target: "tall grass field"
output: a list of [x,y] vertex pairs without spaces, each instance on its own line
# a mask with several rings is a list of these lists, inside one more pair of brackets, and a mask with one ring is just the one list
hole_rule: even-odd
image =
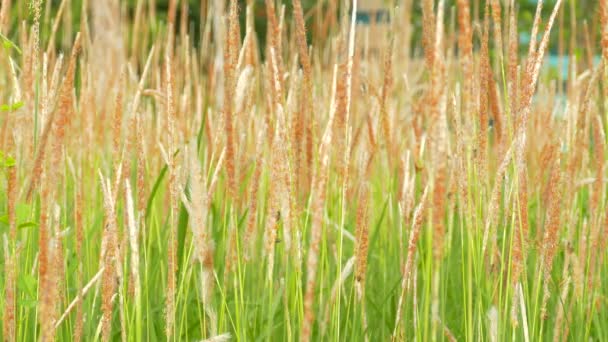
[[102,0],[0,0],[0,341],[24,341],[608,341],[608,214],[606,130],[608,123],[608,0],[454,0],[387,1],[359,0]]

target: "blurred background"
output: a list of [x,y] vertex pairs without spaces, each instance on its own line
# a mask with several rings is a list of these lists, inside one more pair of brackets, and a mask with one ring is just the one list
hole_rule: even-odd
[[[558,72],[556,55],[565,56],[560,65],[562,76],[567,77],[568,55],[574,54],[576,58],[591,61],[596,59],[595,47],[599,41],[599,18],[598,11],[599,1],[585,0],[564,0],[563,9],[559,13],[559,18],[552,32],[547,64]],[[302,0],[307,27],[307,35],[310,43],[316,46],[322,45],[337,28],[338,19],[345,10],[345,2],[340,0]],[[143,20],[143,25],[147,25],[151,33],[166,29],[169,0],[119,0],[121,17],[133,21],[137,6],[141,6],[148,17]],[[182,10],[186,14],[187,28],[194,45],[198,45],[211,4],[219,0],[178,0],[177,27],[182,26]],[[402,11],[404,6],[408,6],[411,17],[411,34],[410,49],[405,49],[414,53],[420,49],[421,21],[420,2],[413,0],[358,0],[364,7],[366,2],[381,3],[387,8],[389,13],[394,13],[395,6],[399,6],[397,11]],[[57,50],[65,50],[70,46],[81,19],[83,0],[67,0],[62,18],[64,22],[60,27],[56,44]],[[240,8],[241,28],[245,28],[246,6],[251,3],[259,46],[265,46],[266,32],[266,12],[264,0],[242,0]],[[521,53],[525,50],[530,40],[529,32],[531,28],[537,1],[533,0],[515,1],[518,7],[518,23]],[[14,3],[9,26],[9,36],[16,37],[23,20],[32,21],[31,1],[21,0]],[[52,26],[51,18],[55,17],[60,8],[62,0],[48,0],[43,2],[41,33],[41,40],[46,42]],[[471,15],[480,26],[486,1],[479,0],[471,0]],[[453,24],[455,13],[455,0],[446,0],[446,15],[446,28]],[[292,7],[291,0],[277,1],[277,7],[285,5],[285,22],[291,27]],[[543,10],[543,19],[548,17],[555,0],[546,0]],[[568,51],[568,44],[573,38],[578,42],[576,51]],[[126,32],[127,37],[130,43],[130,33]],[[392,23],[400,26],[408,23]],[[91,2],[98,0],[88,0],[90,9]]]

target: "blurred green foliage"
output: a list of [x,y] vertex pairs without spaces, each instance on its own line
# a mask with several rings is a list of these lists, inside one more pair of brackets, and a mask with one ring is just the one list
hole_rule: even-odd
[[[579,48],[583,48],[584,38],[584,28],[583,23],[586,21],[593,38],[591,45],[599,41],[599,20],[598,11],[599,1],[593,0],[564,0],[560,14],[563,18],[563,37],[566,45],[572,36],[572,24],[576,25],[576,40]],[[520,34],[520,45],[527,45],[533,21],[536,5],[536,0],[515,1],[518,8],[518,26]],[[194,35],[194,42],[198,41],[205,19],[200,16],[202,6],[206,7],[214,0],[188,0],[188,16],[190,32]],[[48,35],[61,0],[45,0],[43,4],[43,8],[41,33],[43,42]],[[265,41],[267,21],[264,0],[254,0],[255,29],[262,47]],[[17,30],[17,25],[23,20],[31,21],[33,16],[30,6],[31,0],[25,0],[14,3],[11,19],[13,35]],[[418,47],[421,31],[421,9],[418,1],[413,1],[412,14],[414,31],[412,45]],[[82,0],[71,0],[67,16],[72,23],[73,31],[77,30],[81,16]],[[155,0],[158,23],[148,24],[164,26],[164,22],[167,15],[169,0]],[[302,0],[303,9],[306,14],[316,6],[320,6],[324,14],[328,9],[328,0]],[[482,20],[485,1],[479,0],[471,0],[471,15]],[[129,18],[133,18],[136,5],[138,0],[128,0],[120,2]],[[550,48],[553,54],[557,53],[559,33],[559,19],[552,33]],[[284,0],[280,2],[285,5],[286,24],[291,25],[292,7],[292,0]],[[545,0],[542,13],[545,21],[549,16],[556,0]],[[239,0],[241,25],[244,30],[246,1]],[[451,21],[449,13],[455,8],[455,0],[446,0],[446,21]],[[62,47],[62,43],[67,43],[71,41],[71,37],[61,38],[66,32],[60,31],[57,40],[58,48]],[[314,16],[307,16],[307,34],[310,42]],[[147,7],[149,0],[143,0]],[[402,1],[394,1],[398,6]],[[76,32],[68,32],[72,37]],[[177,19],[179,21],[179,7],[179,3]],[[44,11],[50,8],[50,14]]]

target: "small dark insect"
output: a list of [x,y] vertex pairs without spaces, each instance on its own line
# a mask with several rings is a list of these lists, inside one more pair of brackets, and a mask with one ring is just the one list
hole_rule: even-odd
[[276,213],[276,216],[275,217],[277,222],[281,220],[281,213],[279,209]]

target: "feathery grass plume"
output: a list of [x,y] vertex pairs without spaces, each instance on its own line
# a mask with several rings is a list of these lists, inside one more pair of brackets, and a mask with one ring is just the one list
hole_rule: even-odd
[[604,60],[608,60],[608,3],[603,0],[599,1],[599,12],[601,36],[601,40],[602,54]]
[[235,100],[235,113],[237,117],[242,115],[249,107],[248,103],[251,98],[252,87],[251,87],[254,69],[250,66],[245,66],[242,70],[239,76],[236,85]]
[[202,271],[200,289],[205,313],[209,316],[210,322],[210,329],[213,333],[216,329],[215,314],[211,303],[214,283],[213,275],[214,267],[213,253],[214,255],[214,242],[211,235],[211,229],[206,223],[217,178],[224,158],[225,150],[221,153],[209,187],[206,186],[206,183],[202,176],[202,172],[196,147],[196,141],[193,141],[188,150],[189,154],[188,159],[188,169],[190,181],[190,201],[186,198],[184,193],[182,193],[182,200],[191,218],[190,225],[193,233],[194,251],[194,261],[200,263]]
[[[300,341],[305,342],[311,339],[314,320],[314,310],[313,310],[317,268],[319,261],[319,253],[322,235],[324,211],[326,195],[326,185],[328,176],[331,150],[332,136],[335,108],[334,104],[330,110],[330,114],[328,122],[319,147],[319,166],[313,176],[311,196],[315,199],[312,204],[312,218],[311,235],[307,260],[307,268],[306,284],[304,298],[304,317],[301,326],[301,332]],[[332,100],[335,96],[336,68],[334,66],[334,82]]]
[[282,49],[281,24],[281,17],[277,18],[277,11],[275,5],[275,0],[264,0],[265,5],[266,9],[266,14],[268,19],[267,44],[267,49],[273,48],[276,54],[274,62],[276,66],[279,71],[279,75],[284,75],[284,69]]
[[125,180],[125,194],[127,218],[127,222],[129,234],[130,255],[130,276],[133,282],[133,293],[135,302],[137,306],[141,306],[141,285],[140,274],[139,251],[139,237],[133,202],[133,196],[130,184],[128,180]]
[[530,37],[534,37],[530,39],[528,54],[528,58],[533,58],[536,53],[536,47],[539,28],[542,18],[541,19],[543,4],[543,0],[537,2],[535,14],[533,21],[533,24]]
[[41,185],[40,206],[39,229],[39,252],[38,257],[39,269],[39,273],[38,277],[39,281],[40,294],[38,307],[39,317],[39,321],[41,328],[41,336],[44,341],[54,341],[54,330],[52,325],[52,321],[47,318],[52,317],[52,313],[54,306],[54,298],[52,298],[50,289],[52,284],[50,275],[52,262],[52,255],[50,249],[50,225],[48,213],[49,191],[49,186],[46,182],[46,172],[42,171],[40,178]]
[[422,43],[423,47],[426,66],[431,71],[435,61],[434,44],[436,35],[435,34],[435,26],[436,22],[434,8],[434,0],[423,0],[421,5],[422,9]]
[[264,136],[266,130],[263,126],[259,131],[256,143],[256,151],[254,171],[251,181],[250,196],[250,202],[248,210],[248,219],[244,238],[245,246],[245,261],[251,261],[254,253],[256,238],[255,234],[258,215],[257,205],[258,207],[258,195],[260,183],[260,180],[263,168]]
[[433,216],[433,254],[435,261],[440,262],[443,254],[445,229],[444,221],[446,205],[447,169],[447,157],[448,131],[447,122],[445,117],[446,107],[444,64],[441,49],[443,39],[444,25],[443,27],[445,2],[446,1],[440,0],[437,5],[437,20],[435,32],[436,33],[435,42],[433,49],[434,57],[434,63],[431,70],[431,85],[428,94],[430,103],[429,108],[430,120],[428,129],[434,179],[432,196]]
[[286,125],[285,118],[280,103],[277,107],[277,117],[273,144],[271,147],[271,181],[275,188],[271,191],[268,208],[268,218],[266,226],[266,251],[268,260],[267,277],[267,281],[272,281],[276,238],[279,222],[282,221],[284,230],[283,238],[285,242],[285,249],[289,251],[291,246],[292,222],[292,218],[289,185],[289,168],[288,153],[285,142],[288,138],[286,132]]
[[501,5],[499,0],[491,0],[492,20],[494,24],[494,37],[495,49],[497,53],[499,65],[502,65],[503,52],[502,33]]
[[499,88],[494,78],[491,68],[488,68],[487,71],[489,82],[488,104],[493,124],[492,125],[495,137],[496,143],[498,146],[499,157],[500,155],[501,157],[505,147],[504,144],[505,142],[503,137],[506,136],[505,127],[505,120],[503,112],[500,105],[501,101],[499,92]]
[[392,60],[393,42],[392,39],[388,44],[384,57],[383,72],[384,77],[381,91],[380,104],[380,117],[382,128],[382,132],[384,136],[385,147],[391,172],[393,171],[392,150],[394,147],[391,135],[391,126],[388,109],[387,99],[392,88],[393,82],[392,71]]
[[[300,103],[301,109],[296,132],[296,141],[301,142],[296,152],[300,161],[305,159],[306,163],[304,169],[297,165],[298,169],[302,169],[304,174],[300,173],[299,178],[306,177],[304,182],[302,188],[310,187],[310,180],[312,169],[312,159],[313,139],[312,135],[313,119],[313,80],[311,59],[309,55],[306,37],[306,31],[303,12],[300,0],[295,0],[293,3],[293,8],[296,28],[295,33],[300,62],[302,66],[303,74],[303,85],[300,91]],[[301,138],[304,135],[305,139]]]
[[463,103],[465,116],[471,115],[473,103],[472,98],[474,82],[473,53],[473,32],[472,32],[470,15],[469,2],[465,0],[458,0],[457,3],[459,32],[458,37],[459,60],[460,60],[463,72],[463,84],[462,101]]
[[239,39],[238,5],[236,0],[230,0],[227,28],[228,26],[228,33],[226,36],[224,63],[224,102],[223,106],[226,141],[226,168],[228,176],[228,188],[230,198],[235,199],[237,194],[236,184],[235,163],[233,114],[234,115],[233,109],[235,86],[235,78]]
[[336,90],[336,108],[334,128],[334,132],[333,134],[335,147],[334,150],[336,154],[336,167],[341,183],[345,178],[346,166],[344,163],[343,155],[345,157],[347,125],[346,100],[346,81],[347,73],[346,69],[347,67],[346,63],[340,63],[338,70],[338,80]]
[[477,153],[475,162],[477,169],[478,179],[483,185],[484,193],[487,182],[487,170],[488,166],[487,157],[488,132],[489,120],[488,110],[489,98],[489,75],[491,68],[490,64],[489,49],[489,1],[486,1],[483,28],[483,33],[481,42],[480,61],[480,73],[481,75],[479,93],[479,124],[477,142]]
[[512,131],[513,127],[513,119],[517,113],[518,105],[517,99],[518,99],[518,51],[517,18],[514,0],[510,0],[508,44],[508,88],[510,101],[507,122],[509,126],[509,131]]
[[[123,97],[124,87],[123,85],[126,72],[122,71],[116,86],[116,94],[113,117],[112,120],[113,125],[112,130],[112,139],[113,149],[112,153],[114,168],[117,169],[117,164],[120,158],[122,137],[123,108]],[[114,195],[118,196],[118,193]]]
[[[17,228],[16,223],[17,180],[16,171],[16,166],[7,166],[6,172],[7,186],[6,191],[7,213],[9,232],[8,240],[4,235],[5,241],[4,251],[5,253],[5,283],[4,287],[5,293],[5,301],[3,317],[3,335],[5,340],[10,341],[16,340],[16,302],[18,271],[18,253],[16,247]],[[15,151],[15,137],[10,133],[6,147],[8,151]],[[2,124],[8,124],[6,121]]]
[[403,266],[400,296],[398,300],[396,318],[393,333],[393,339],[396,338],[400,320],[402,308],[405,296],[409,292],[411,275],[414,268],[414,260],[417,248],[417,244],[422,228],[427,205],[427,198],[429,190],[429,184],[425,188],[419,203],[414,212],[412,220],[412,226],[408,243],[406,262]]
[[16,328],[16,297],[17,293],[16,282],[18,278],[17,271],[18,271],[16,262],[18,259],[18,253],[17,249],[12,247],[13,242],[9,242],[6,234],[3,235],[4,249],[4,260],[5,278],[4,301],[3,326],[3,336],[5,341],[17,341]]
[[456,141],[456,168],[458,180],[457,179],[458,202],[458,206],[459,214],[466,218],[470,218],[471,216],[465,214],[469,209],[468,202],[468,180],[467,163],[468,157],[465,151],[466,148],[464,128],[463,120],[464,120],[463,110],[461,110],[457,103],[457,97],[460,97],[460,88],[456,88],[456,93],[452,97],[452,106],[454,110],[454,115],[451,116],[453,126],[455,131]]
[[116,281],[117,245],[117,229],[115,207],[114,198],[112,195],[112,187],[109,180],[106,180],[100,172],[100,177],[103,195],[104,209],[104,218],[103,239],[105,248],[102,252],[101,257],[102,263],[104,270],[102,277],[102,302],[101,300],[102,316],[101,322],[102,330],[102,341],[110,341],[112,332],[113,298],[116,293],[117,287]]
[[[53,165],[57,166],[61,164],[58,158],[62,158],[62,151],[65,135],[65,130],[73,111],[72,98],[76,65],[78,55],[80,51],[81,43],[80,34],[78,33],[75,38],[67,71],[60,90],[58,108],[52,112],[47,119],[38,147],[27,194],[27,199],[31,198],[32,192],[38,185],[40,179],[45,156],[46,146],[52,130],[54,134],[53,149]],[[58,172],[58,167],[54,167],[51,177],[56,182],[55,174]],[[54,121],[55,113],[58,113],[58,118]]]
[[[143,129],[143,123],[141,120],[141,115],[138,110],[144,88],[145,81],[149,72],[155,50],[153,45],[149,52],[134,96],[129,109],[129,113],[131,117],[131,137],[130,146],[133,150],[136,160],[136,173],[137,177],[136,190],[137,195],[135,207],[140,216],[144,213],[146,203],[145,192],[145,179],[144,174],[145,164],[144,166],[145,154],[143,144],[145,143]],[[144,223],[141,219],[139,223]]]
[[596,172],[595,183],[593,187],[593,191],[590,204],[590,208],[593,215],[597,216],[599,219],[604,189],[604,176],[605,154],[605,136],[601,117],[599,115],[595,117],[595,122],[593,125],[593,138],[595,149],[595,158]]
[[255,33],[254,22],[253,3],[248,3],[246,10],[246,35],[243,43],[244,57],[243,55],[245,65],[253,68],[256,66],[257,48],[257,36]]
[[595,118],[595,124],[593,124],[593,134],[596,171],[596,176],[593,184],[592,195],[590,202],[591,230],[589,238],[591,244],[589,262],[589,267],[587,285],[589,291],[593,291],[595,286],[601,279],[596,274],[596,268],[599,264],[598,262],[604,254],[600,249],[600,242],[603,231],[602,226],[602,208],[604,188],[605,139],[601,117],[598,114]]
[[[52,318],[54,316],[55,306],[57,298],[53,296],[54,280],[49,268],[54,266],[53,255],[51,247],[51,234],[48,213],[48,205],[55,192],[51,185],[61,182],[59,170],[62,164],[63,152],[62,150],[67,122],[68,112],[72,108],[71,97],[67,94],[71,94],[73,87],[73,82],[76,64],[76,59],[79,49],[80,36],[77,35],[74,44],[67,73],[62,85],[59,102],[59,106],[56,111],[60,112],[57,122],[53,122],[52,115],[48,119],[42,136],[46,135],[45,145],[54,123],[55,140],[53,142],[53,167],[49,169],[49,175],[43,170],[44,150],[43,142],[41,138],[30,186],[30,194],[40,181],[41,187],[40,194],[39,253],[39,282],[41,297],[39,307],[42,339],[46,341],[54,340],[54,332]],[[48,184],[46,181],[48,176]]]
[[573,146],[577,146],[580,148],[573,149],[568,166],[568,174],[570,182],[569,188],[573,188],[577,173],[582,165],[583,151],[587,150],[587,144],[588,138],[584,135],[586,135],[585,125],[592,99],[592,95],[594,92],[593,86],[596,82],[601,74],[600,71],[604,62],[602,60],[598,66],[591,72],[591,76],[584,89],[580,101],[574,129],[576,130],[573,135],[574,141],[570,141]]
[[[36,91],[39,64],[40,36],[40,24],[42,0],[33,0],[31,4],[31,9],[33,17],[33,21],[30,36],[28,41],[29,45],[27,51],[27,56],[25,56],[27,61],[26,70],[24,71],[23,78],[26,98],[33,99]],[[34,107],[35,103],[32,101],[28,103],[29,110],[33,111],[38,110]],[[29,115],[26,120],[31,122],[31,118]]]
[[8,29],[7,25],[10,24],[10,18],[11,0],[2,0],[2,2],[0,6],[0,33],[7,33]]
[[[143,123],[139,114],[134,114],[133,123],[135,127],[133,131],[133,135],[136,141],[135,146],[136,158],[137,180],[136,186],[137,190],[137,210],[141,218],[145,210],[146,204],[145,177],[145,167],[144,134]],[[144,220],[140,220],[140,224],[144,224]]]
[[[177,149],[176,119],[176,105],[174,97],[175,86],[173,57],[174,39],[173,34],[170,33],[167,39],[167,44],[164,57],[165,73],[166,108],[167,124],[167,136],[169,151],[165,157],[169,173],[169,228],[167,246],[167,278],[165,318],[166,322],[165,331],[167,338],[171,340],[174,336],[175,310],[175,303],[177,279],[176,280],[178,263],[177,256],[177,224],[179,200],[178,189],[178,167],[176,158],[174,154]],[[171,27],[168,32],[172,32]]]
[[[513,251],[513,274],[512,279],[515,286],[521,288],[519,281],[519,277],[525,259],[522,254],[525,253],[524,240],[527,236],[528,232],[528,216],[527,207],[528,203],[527,194],[527,181],[525,156],[527,142],[526,131],[528,116],[531,110],[532,95],[535,91],[541,65],[548,42],[550,33],[553,23],[561,4],[561,0],[558,0],[555,4],[538,49],[536,49],[536,40],[532,38],[530,43],[528,60],[523,83],[524,87],[519,102],[517,122],[516,128],[517,132],[516,161],[515,160],[518,172],[518,180],[519,184],[517,190],[518,223],[515,227],[519,227],[519,232],[515,232],[515,241]],[[539,1],[537,7],[537,16],[535,20],[532,32],[532,37],[536,37],[542,1]],[[514,301],[512,311],[512,323],[516,325],[517,319],[517,314],[516,301]]]
[[[535,91],[540,73],[540,68],[544,59],[544,54],[547,48],[549,41],[550,32],[561,5],[562,0],[557,0],[555,4],[539,45],[537,50],[536,47],[536,39],[531,39],[530,43],[528,59],[526,67],[525,79],[523,92],[519,103],[521,110],[520,116],[522,117],[521,129],[526,128],[527,119],[531,109],[532,98]],[[535,20],[531,37],[536,37],[540,18],[540,10],[542,7],[542,0],[538,2],[537,11],[537,17]]]
[[[355,276],[356,288],[358,300],[362,301],[364,297],[367,263],[367,257],[369,244],[368,237],[369,233],[368,220],[368,216],[369,186],[364,179],[363,182],[360,186],[359,195],[359,203],[357,208],[356,221],[355,261],[356,259]],[[361,170],[364,176],[363,170]]]
[[[200,246],[206,247],[205,251],[201,249],[197,250],[199,254],[199,261],[202,265],[202,270],[200,287],[202,302],[203,300],[204,310],[209,319],[209,330],[211,334],[216,334],[217,316],[211,302],[215,278],[213,263],[214,244],[211,238],[210,228],[206,235],[208,237],[206,243],[204,240]],[[225,147],[219,157],[209,185],[206,193],[202,193],[202,201],[188,202],[193,211],[199,210],[199,214],[193,215],[193,222],[197,222],[202,219],[204,220],[210,209],[212,197],[217,185],[219,173],[222,168],[225,157]],[[206,227],[200,226],[201,230]],[[201,214],[206,216],[200,216],[196,216]],[[193,195],[196,191],[190,193]]]
[[553,265],[553,260],[558,247],[558,235],[561,222],[560,218],[561,214],[562,186],[562,177],[559,157],[553,162],[550,183],[551,194],[550,201],[546,213],[543,241],[541,251],[541,259],[540,263],[543,274],[543,287],[544,291],[540,312],[542,317],[546,319],[546,315],[547,303],[550,295],[549,290],[549,283],[551,280],[551,272]]
[[359,173],[363,184],[360,185],[358,207],[357,205],[356,221],[355,260],[355,287],[357,298],[361,305],[362,322],[365,333],[365,338],[367,341],[367,321],[365,307],[365,299],[366,273],[368,261],[369,235],[369,185],[367,180],[369,175],[365,163],[367,162],[365,155],[361,163]]

